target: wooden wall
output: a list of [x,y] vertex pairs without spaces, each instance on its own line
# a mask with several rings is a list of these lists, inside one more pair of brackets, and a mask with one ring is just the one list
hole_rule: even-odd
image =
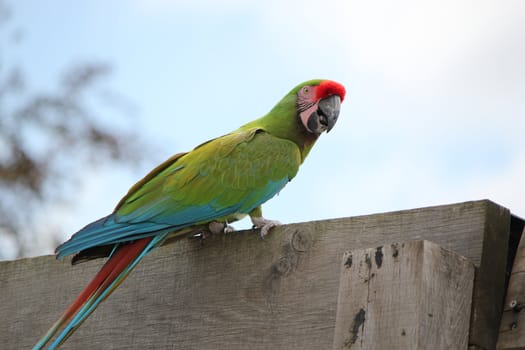
[[[285,225],[277,228],[263,241],[251,230],[225,235],[216,235],[203,241],[185,238],[158,249],[147,256],[124,283],[97,310],[64,345],[64,349],[328,349],[337,346],[336,330],[351,318],[350,327],[355,319],[355,313],[347,318],[342,304],[338,305],[342,283],[363,283],[360,279],[348,279],[342,268],[349,254],[375,253],[379,249],[385,258],[382,271],[373,260],[378,280],[390,278],[391,283],[400,283],[392,275],[395,271],[418,290],[418,302],[441,302],[449,314],[443,316],[436,311],[436,319],[446,320],[444,327],[450,330],[454,309],[450,302],[457,303],[458,327],[468,327],[468,344],[474,349],[491,349],[495,347],[503,303],[510,215],[508,210],[489,201],[485,200],[379,214]],[[99,260],[73,266],[66,261],[57,261],[51,256],[0,262],[0,344],[3,349],[29,349],[45,332],[89,281],[104,261]],[[407,295],[388,291],[388,284],[382,292],[381,310],[401,310]],[[434,278],[460,286],[466,292],[447,301],[436,295],[437,288],[445,287],[433,283]],[[403,264],[392,269],[393,244],[408,244]],[[436,262],[443,256],[460,261],[461,270],[450,266],[442,270]],[[427,309],[412,304],[412,310],[419,315]],[[435,261],[428,260],[436,251],[445,252]],[[435,332],[434,328],[418,328],[420,332]],[[406,327],[405,337],[415,335]],[[472,286],[471,298],[464,297]],[[364,339],[358,330],[356,341]],[[450,337],[453,332],[443,332],[443,336]],[[386,311],[381,311],[376,317],[382,317]],[[430,345],[418,348],[437,348]],[[429,322],[432,327],[440,322]],[[475,266],[475,279],[471,276]],[[470,324],[464,324],[470,316]]]

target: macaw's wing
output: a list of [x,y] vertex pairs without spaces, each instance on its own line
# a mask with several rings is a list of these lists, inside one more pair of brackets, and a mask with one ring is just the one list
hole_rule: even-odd
[[232,133],[205,143],[179,158],[173,163],[127,196],[115,210],[119,222],[138,223],[146,221],[182,227],[218,220],[235,213],[247,213],[272,197],[296,174],[300,163],[300,155],[298,147],[290,141],[274,137],[260,129],[253,129],[248,131]]
[[248,213],[278,193],[296,174],[301,161],[300,153],[296,144],[288,140],[275,137],[260,129],[255,129],[232,133],[212,140],[199,146],[190,152],[176,155],[158,167],[133,187],[117,206],[113,214],[87,226],[58,248],[59,257],[96,246],[105,245],[123,242],[206,223],[215,220],[225,220],[231,215]]

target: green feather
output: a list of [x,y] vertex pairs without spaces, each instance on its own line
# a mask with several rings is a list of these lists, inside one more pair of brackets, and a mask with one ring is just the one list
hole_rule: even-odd
[[300,84],[293,89],[274,106],[269,113],[260,118],[253,121],[241,127],[239,130],[255,128],[259,128],[264,130],[273,136],[278,138],[287,139],[293,142],[299,147],[301,154],[301,163],[303,162],[317,139],[318,135],[311,134],[302,126],[297,115],[297,94],[300,89],[305,86],[310,86],[319,85],[323,80],[319,79],[315,79]]
[[[173,223],[175,217],[189,208],[213,206],[220,214],[222,209],[232,207],[238,208],[236,212],[224,212],[223,216],[211,218],[219,221],[232,215],[247,214],[275,194],[290,180],[296,175],[301,161],[301,155],[298,146],[289,140],[275,137],[261,129],[254,128],[247,130],[242,129],[215,139],[201,145],[190,152],[169,160],[167,164],[158,167],[155,173],[147,175],[148,179],[122,200],[116,212],[121,222],[146,221],[158,223]],[[210,221],[209,212],[196,210],[192,212],[192,225],[204,223]],[[274,183],[283,184],[278,188],[273,188]]]

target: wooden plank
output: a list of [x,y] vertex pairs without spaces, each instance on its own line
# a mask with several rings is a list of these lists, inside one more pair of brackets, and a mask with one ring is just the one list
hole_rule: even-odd
[[423,349],[466,349],[468,344],[469,325],[475,267],[467,259],[428,241],[413,241],[404,243],[395,243],[370,249],[355,250],[344,254],[341,269],[341,274],[333,350],[385,349],[398,350]]
[[525,230],[524,230],[519,243],[510,277],[504,306],[504,310],[499,331],[499,336],[497,345],[497,349],[505,350],[516,349],[525,349],[525,312],[521,312],[525,307]]
[[[508,211],[489,201],[478,201],[373,215],[287,225],[275,229],[264,241],[251,231],[244,231],[233,234],[213,236],[201,243],[195,240],[183,239],[149,254],[112,296],[96,311],[64,345],[64,349],[106,348],[121,349],[165,348],[182,349],[326,349],[332,347],[340,272],[337,267],[344,251],[384,245],[390,242],[427,239],[468,258],[480,269],[485,269],[488,275],[476,282],[476,288],[503,290],[500,280],[500,260],[504,261],[508,229],[502,229],[509,217]],[[95,261],[71,267],[49,256],[0,263],[0,314],[5,321],[0,323],[0,341],[6,349],[29,348],[50,326],[92,277],[104,261]],[[481,295],[473,307],[480,317],[476,318],[473,328],[485,317],[499,318],[496,307],[486,312],[476,309],[487,307]],[[486,249],[489,241],[492,249]]]

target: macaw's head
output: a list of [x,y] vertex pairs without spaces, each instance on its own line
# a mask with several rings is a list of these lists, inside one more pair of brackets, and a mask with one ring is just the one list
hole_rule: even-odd
[[262,117],[242,126],[241,129],[260,128],[277,137],[286,138],[294,142],[302,149],[305,157],[320,134],[333,128],[338,118],[341,104],[345,97],[345,88],[339,83],[329,80],[318,79],[307,81],[298,85],[280,100],[267,114]]
[[346,91],[342,84],[329,80],[312,80],[301,84],[291,91],[296,94],[296,102],[297,114],[301,123],[308,132],[313,134],[318,135],[325,131],[329,132],[334,126],[338,118],[341,104],[344,99]]

